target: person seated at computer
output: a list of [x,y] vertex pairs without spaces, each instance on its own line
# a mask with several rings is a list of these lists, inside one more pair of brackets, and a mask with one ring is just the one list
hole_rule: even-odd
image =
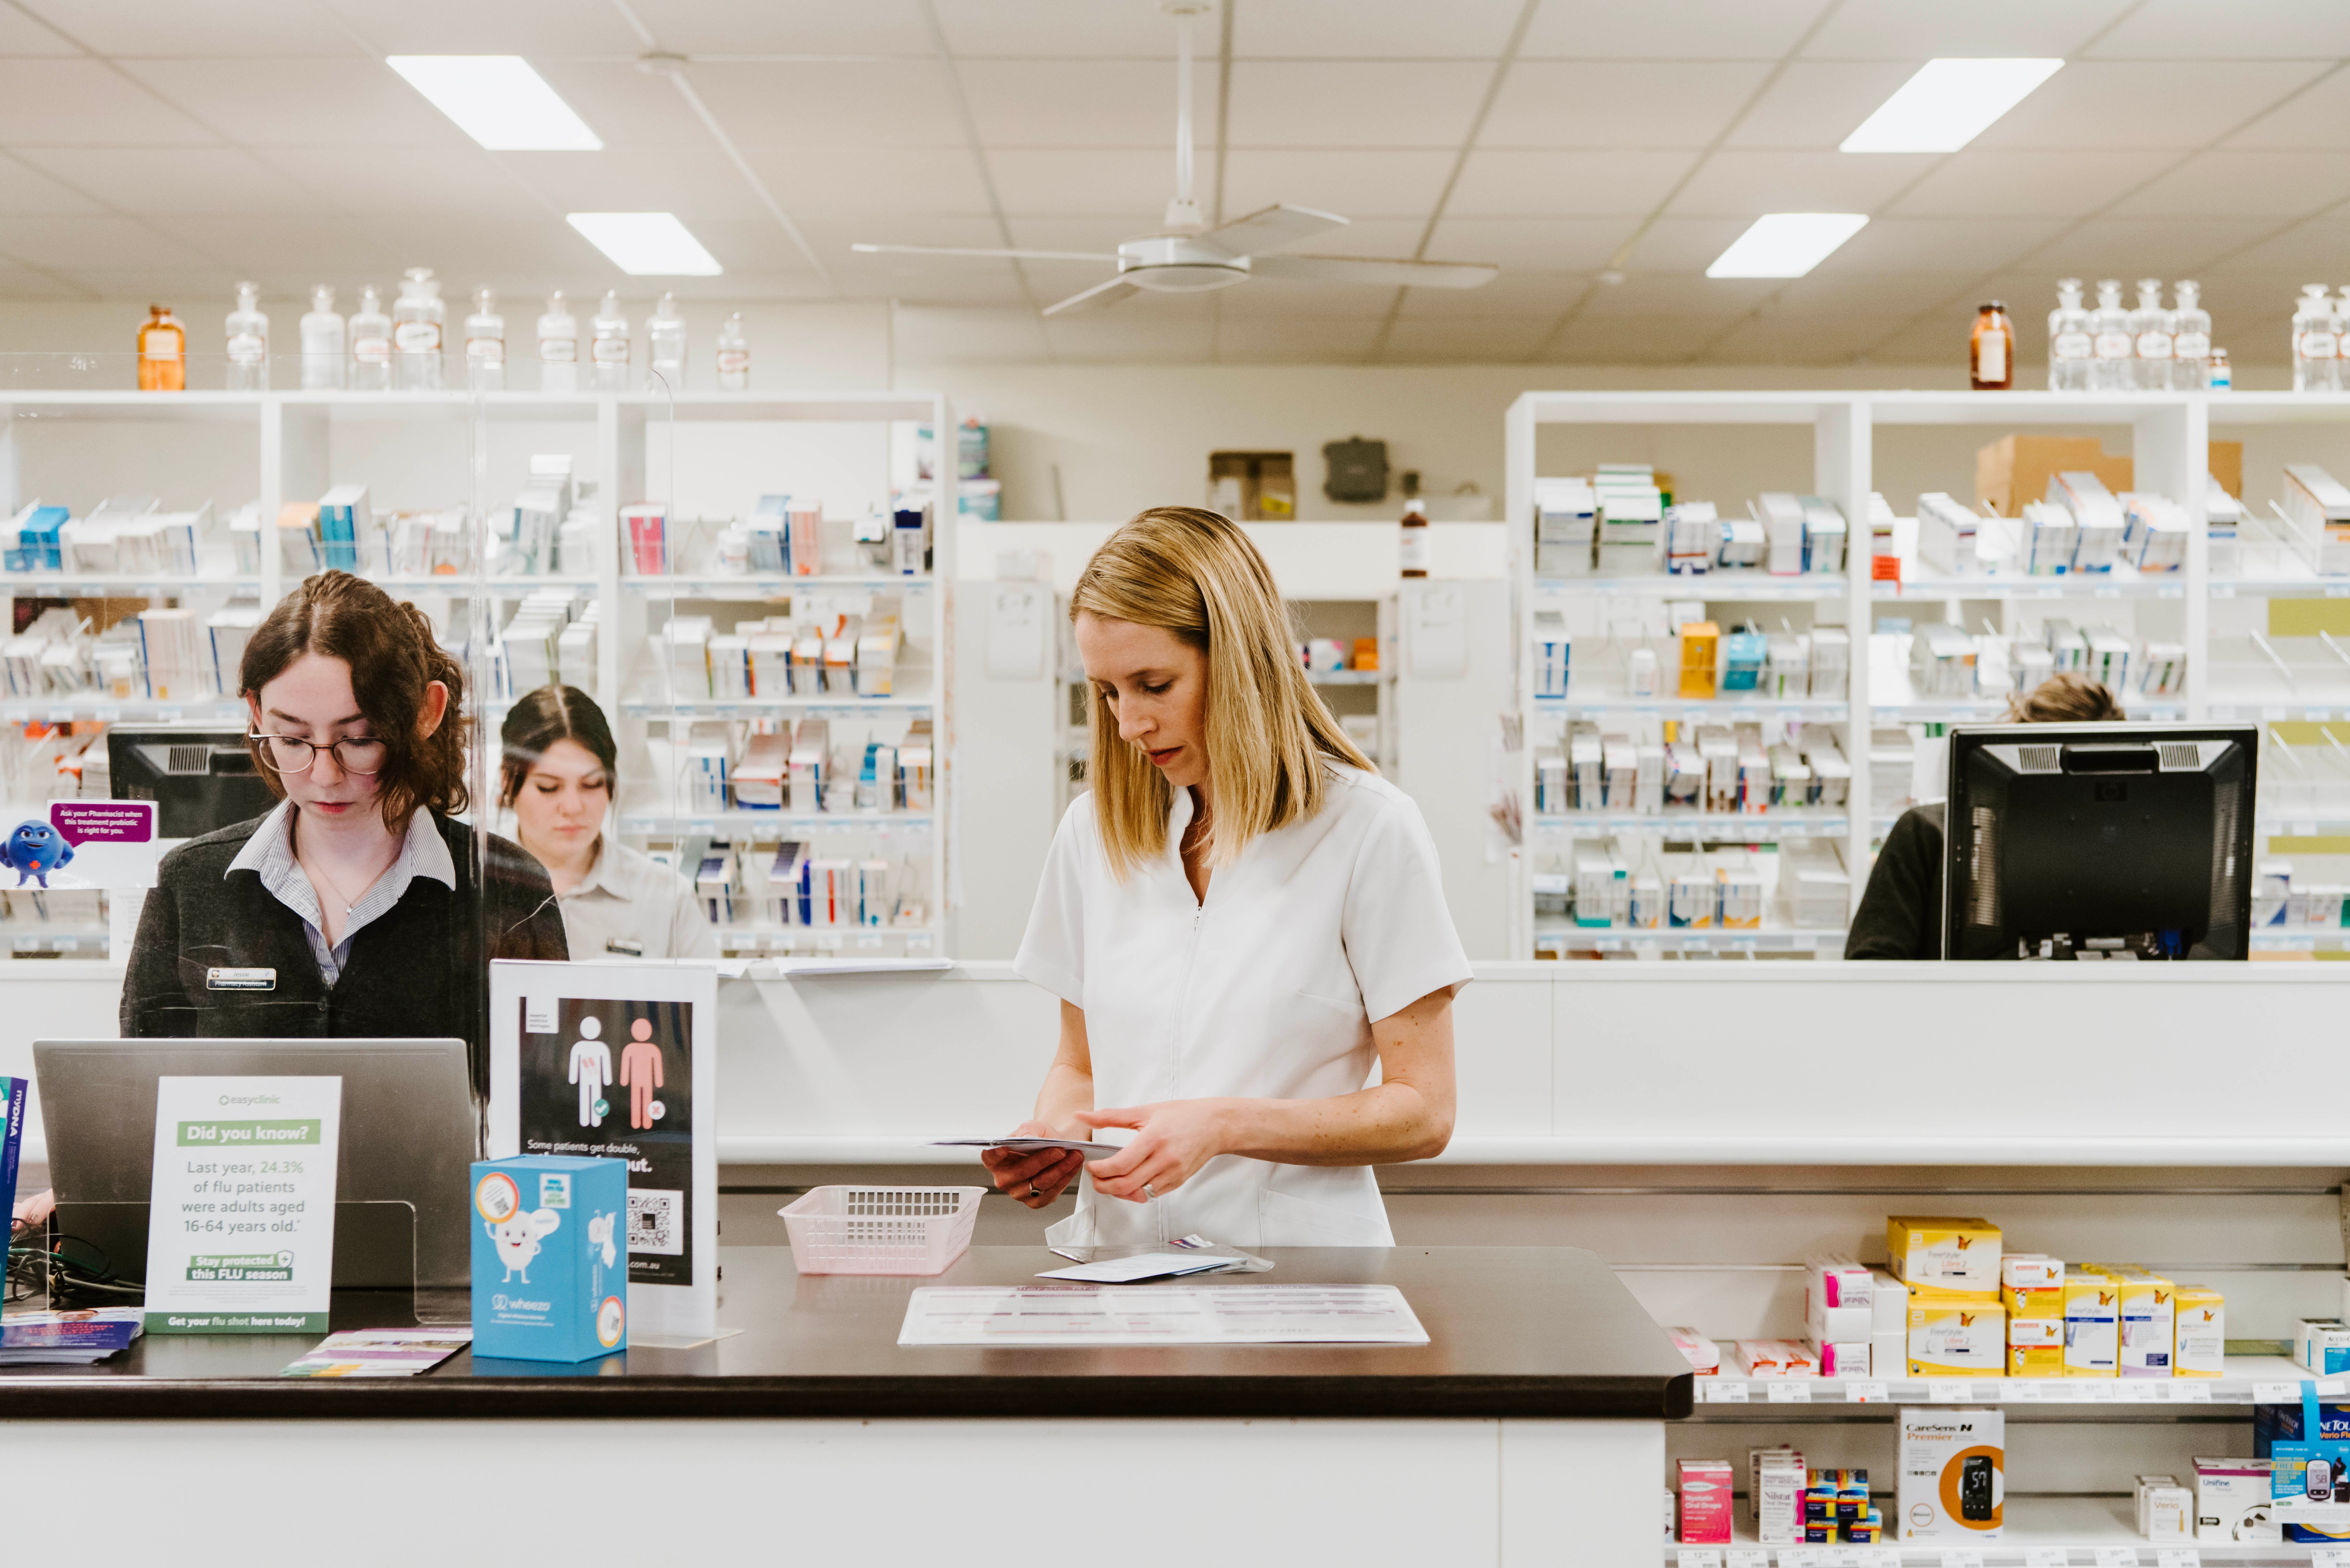
[[569,956],[561,915],[545,870],[515,845],[493,836],[478,862],[473,829],[452,818],[468,808],[461,667],[436,641],[422,612],[348,573],[328,571],[309,578],[277,604],[249,639],[239,670],[254,760],[282,804],[264,816],[192,839],[166,856],[140,915],[120,1002],[125,1036],[461,1037],[469,1043],[475,1092],[486,1096],[486,961],[496,958],[562,961]]
[[617,841],[604,827],[616,792],[617,748],[605,717],[594,701],[575,687],[552,685],[530,692],[517,701],[504,721],[501,805],[513,812],[515,837],[545,867],[558,899],[572,957],[583,961],[605,958],[713,959],[718,957],[715,935],[691,884],[678,872]]
[[[1849,960],[1939,959],[1940,955],[1944,876],[1945,802],[1934,801],[1905,810],[1887,835],[1870,874],[1848,937],[1845,955]],[[2008,721],[2018,723],[2125,722],[2126,715],[2107,687],[2077,675],[2062,673],[2046,680],[2027,695],[2009,699]]]

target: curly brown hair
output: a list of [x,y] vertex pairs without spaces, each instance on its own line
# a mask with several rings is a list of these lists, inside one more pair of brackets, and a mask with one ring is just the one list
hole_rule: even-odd
[[[465,684],[459,662],[440,646],[425,616],[413,604],[394,600],[376,585],[340,570],[329,570],[306,579],[276,605],[248,640],[240,667],[240,694],[256,701],[261,689],[307,652],[339,659],[349,667],[355,700],[390,754],[376,781],[384,823],[394,833],[403,832],[419,806],[443,816],[463,812],[469,804],[462,712]],[[430,735],[420,733],[433,681],[444,685],[449,698],[441,723]],[[256,771],[281,799],[286,790],[249,738]]]
[[2009,697],[2007,722],[2023,723],[2054,722],[2117,722],[2126,721],[2126,712],[2106,686],[2078,674],[2066,672],[2051,676],[2028,693]]

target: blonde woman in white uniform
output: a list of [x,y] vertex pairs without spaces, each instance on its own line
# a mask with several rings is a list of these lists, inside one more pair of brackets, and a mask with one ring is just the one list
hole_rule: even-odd
[[[1443,902],[1437,854],[1415,803],[1376,774],[1308,684],[1270,570],[1241,529],[1217,514],[1173,506],[1145,511],[1115,535],[1091,560],[1071,598],[1076,639],[1094,693],[1089,792],[1061,821],[1015,969],[1061,998],[1059,1046],[1024,1132],[1079,1137],[1105,1127],[1134,1129],[1125,1149],[1084,1166],[1077,1213],[1048,1232],[1059,1245],[1143,1243],[1194,1232],[1230,1246],[1393,1245],[1371,1167],[1434,1157],[1448,1146],[1456,1105],[1451,1002],[1471,971]],[[1076,1153],[984,1154],[997,1187],[1035,1209],[1049,1204],[1082,1170]]]

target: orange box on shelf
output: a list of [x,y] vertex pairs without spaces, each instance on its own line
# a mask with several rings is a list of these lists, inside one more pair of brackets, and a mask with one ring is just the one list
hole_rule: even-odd
[[1720,642],[1719,625],[1710,620],[1686,623],[1680,628],[1681,660],[1679,696],[1687,699],[1712,699],[1716,694],[1716,670]]

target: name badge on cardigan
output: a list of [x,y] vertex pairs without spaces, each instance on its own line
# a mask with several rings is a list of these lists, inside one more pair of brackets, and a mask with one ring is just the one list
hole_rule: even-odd
[[629,957],[642,958],[644,952],[643,944],[638,941],[617,938],[607,940],[606,948],[608,952]]
[[207,989],[211,991],[240,991],[274,992],[276,982],[276,971],[273,968],[244,968],[213,967],[207,970]]

